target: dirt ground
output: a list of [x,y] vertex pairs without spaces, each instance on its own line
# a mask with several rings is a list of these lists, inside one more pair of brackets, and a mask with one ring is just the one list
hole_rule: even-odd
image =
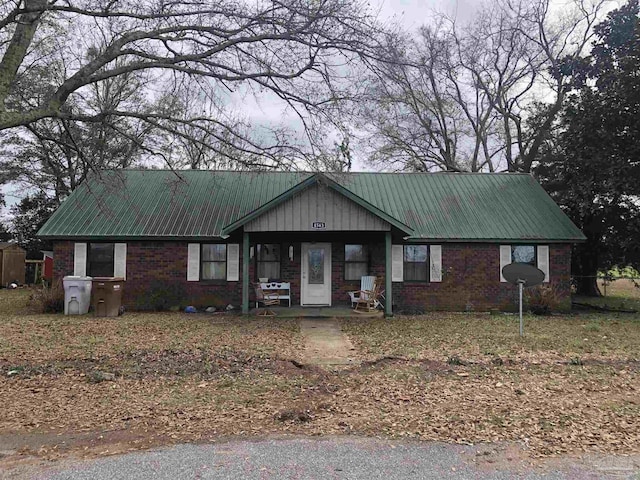
[[351,341],[350,354],[357,362],[336,372],[304,362],[305,338],[296,319],[261,319],[219,315],[153,314],[129,313],[115,320],[29,313],[26,303],[28,292],[0,291],[0,440],[0,467],[9,470],[29,462],[50,462],[74,456],[95,457],[183,442],[206,442],[229,438],[260,438],[273,435],[353,435],[470,444],[503,442],[516,444],[531,458],[573,454],[636,455],[640,450],[640,316],[587,314],[526,319],[526,338],[519,339],[515,317],[480,314],[341,320],[341,327]]

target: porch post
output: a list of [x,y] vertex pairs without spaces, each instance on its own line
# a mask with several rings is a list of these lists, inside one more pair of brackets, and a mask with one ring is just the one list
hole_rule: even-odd
[[391,231],[387,231],[385,234],[385,298],[384,302],[385,308],[385,317],[392,317],[393,315],[392,307],[393,303],[392,288],[392,244]]
[[249,314],[249,254],[250,256],[249,233],[244,231],[243,236],[243,243],[242,266],[242,314]]

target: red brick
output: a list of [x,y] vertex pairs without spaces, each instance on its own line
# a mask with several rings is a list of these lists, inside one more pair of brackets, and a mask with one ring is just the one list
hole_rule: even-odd
[[[514,309],[517,299],[517,288],[513,285],[500,282],[499,265],[499,244],[445,243],[442,248],[443,282],[393,282],[393,301],[395,310],[445,310],[460,311],[464,310],[485,311],[491,309]],[[239,307],[242,296],[242,282],[186,282],[187,254],[187,242],[160,241],[156,242],[136,241],[127,243],[127,279],[124,295],[124,303],[129,308],[134,308],[152,281],[161,279],[185,295],[183,304],[224,306],[229,303]],[[551,283],[562,298],[562,310],[570,309],[570,245],[552,243],[549,254]],[[360,289],[360,281],[344,281],[344,243],[332,241],[332,304],[337,305],[349,305],[349,298],[347,292]],[[281,281],[291,281],[292,305],[300,305],[301,242],[288,242],[294,246],[294,259],[289,261],[288,248],[284,248],[281,262]],[[54,274],[57,279],[73,273],[73,242],[61,241],[54,244]],[[371,272],[384,282],[385,268],[384,243],[370,243]],[[250,264],[250,281],[254,282],[254,265],[253,260]]]

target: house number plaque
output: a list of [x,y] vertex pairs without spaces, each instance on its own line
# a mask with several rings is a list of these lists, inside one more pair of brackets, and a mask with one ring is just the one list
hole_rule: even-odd
[[317,221],[312,223],[312,229],[318,230],[322,230],[326,228],[326,226],[325,222],[319,222]]

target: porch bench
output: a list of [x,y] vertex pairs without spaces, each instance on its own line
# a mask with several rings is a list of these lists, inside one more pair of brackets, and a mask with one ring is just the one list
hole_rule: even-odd
[[[264,294],[270,298],[277,298],[282,301],[283,300],[288,300],[288,306],[291,307],[291,299],[290,282],[260,282],[261,289],[263,290]],[[256,300],[256,308],[258,308],[258,303]]]

